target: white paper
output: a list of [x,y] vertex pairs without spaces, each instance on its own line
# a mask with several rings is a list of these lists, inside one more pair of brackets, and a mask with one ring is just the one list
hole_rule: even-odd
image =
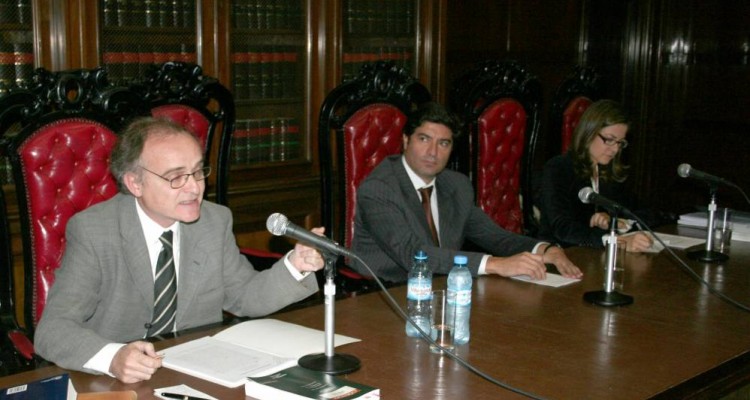
[[[259,319],[238,324],[215,334],[214,338],[231,343],[240,344],[282,357],[296,358],[313,353],[319,353],[324,351],[325,337],[322,331],[274,319]],[[334,338],[335,346],[361,341],[354,338],[336,334]]]
[[[750,212],[736,210],[732,210],[732,220],[733,228],[732,241],[750,241]],[[700,211],[681,215],[680,216],[677,222],[679,225],[702,229],[704,233],[707,228],[708,211]],[[721,218],[721,211],[717,211],[715,218]]]
[[541,285],[555,287],[559,287],[578,282],[580,281],[580,279],[568,278],[558,274],[550,273],[546,273],[545,279],[540,280],[536,280],[527,275],[521,275],[512,277],[512,279],[528,282]]
[[[236,387],[242,385],[247,377],[262,376],[296,365],[298,359],[305,355],[325,352],[325,332],[286,322],[270,319],[259,319],[241,323],[231,327],[213,336],[208,336],[165,349],[163,363],[165,367],[228,387]],[[336,334],[333,342],[336,346],[360,341],[358,339]]]
[[[705,244],[705,239],[683,236],[668,234],[661,233],[657,233],[657,236],[665,242],[668,247],[680,249],[685,249],[693,246]],[[658,245],[658,241],[655,240],[654,243]]]

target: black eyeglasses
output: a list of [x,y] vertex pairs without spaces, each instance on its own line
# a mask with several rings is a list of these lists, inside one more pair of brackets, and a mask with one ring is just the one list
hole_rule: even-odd
[[621,149],[625,149],[628,145],[628,144],[627,140],[623,139],[624,140],[619,140],[612,138],[608,138],[604,136],[599,133],[597,133],[597,134],[604,144],[611,147],[617,145]]
[[188,174],[182,174],[170,179],[163,176],[144,167],[140,166],[139,167],[161,178],[169,183],[172,189],[178,189],[183,187],[188,181],[189,177],[193,177],[196,182],[201,181],[205,179],[210,175],[211,171],[211,167],[207,166]]

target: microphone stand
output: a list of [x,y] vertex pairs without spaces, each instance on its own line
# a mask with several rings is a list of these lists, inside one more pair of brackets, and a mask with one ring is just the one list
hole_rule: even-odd
[[614,288],[614,282],[615,268],[617,260],[617,249],[618,245],[616,232],[617,228],[617,212],[615,211],[612,216],[610,223],[610,233],[606,240],[607,242],[607,267],[606,269],[604,290],[586,292],[583,297],[585,301],[604,307],[627,305],[633,303],[633,297],[628,295],[617,292]]
[[334,351],[335,312],[334,314],[336,288],[334,283],[335,271],[335,263],[338,257],[325,251],[319,250],[325,261],[324,271],[326,280],[324,285],[325,305],[325,352],[323,353],[306,355],[299,359],[298,363],[301,367],[334,375],[342,374],[356,371],[360,366],[360,360],[354,356],[346,354],[335,354]]
[[725,261],[729,258],[727,254],[719,252],[713,250],[713,236],[715,225],[714,219],[717,208],[716,199],[717,185],[710,185],[710,193],[711,199],[708,208],[708,219],[705,250],[695,250],[687,252],[687,256],[692,259],[704,262],[720,262]]

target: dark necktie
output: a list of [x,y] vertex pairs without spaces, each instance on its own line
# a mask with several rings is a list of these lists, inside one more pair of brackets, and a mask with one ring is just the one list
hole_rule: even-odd
[[434,186],[419,189],[420,194],[421,196],[422,204],[428,224],[432,235],[433,243],[437,246],[439,246],[439,239],[432,213],[431,206],[430,198]]
[[172,244],[172,231],[168,230],[160,237],[163,247],[159,255],[156,265],[154,287],[154,308],[152,320],[148,330],[147,337],[158,335],[165,332],[171,332],[174,325],[175,316],[177,307],[177,289],[176,274],[173,255]]

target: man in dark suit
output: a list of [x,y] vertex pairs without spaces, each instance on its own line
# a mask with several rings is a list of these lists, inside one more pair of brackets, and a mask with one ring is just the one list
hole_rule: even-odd
[[[124,132],[113,151],[110,167],[122,191],[113,198],[84,210],[71,218],[66,229],[66,250],[35,335],[35,348],[39,355],[65,368],[95,373],[106,373],[128,384],[149,379],[162,364],[152,344],[138,339],[167,332],[220,322],[224,310],[240,316],[262,316],[308,296],[319,290],[313,271],[323,268],[323,261],[318,251],[300,244],[270,269],[258,273],[240,252],[233,234],[231,212],[225,207],[204,201],[205,178],[210,174],[210,167],[204,167],[202,147],[194,136],[183,128],[166,120],[146,118],[133,122]],[[162,275],[167,277],[163,291],[156,282]],[[163,234],[171,230],[171,245]],[[155,299],[170,299],[160,305]],[[154,292],[170,294],[161,297]]]
[[[527,275],[534,279],[544,279],[546,263],[554,264],[563,276],[580,278],[583,274],[567,257],[562,249],[547,243],[506,231],[493,222],[483,211],[474,205],[474,191],[467,177],[457,172],[445,169],[458,131],[458,124],[455,117],[438,104],[430,103],[410,115],[403,136],[403,155],[391,156],[383,160],[363,182],[358,189],[353,242],[353,251],[365,261],[377,276],[392,282],[405,282],[414,255],[419,249],[428,253],[430,268],[437,273],[448,273],[453,264],[454,254],[465,254],[468,258],[468,266],[473,274],[497,274],[503,276]],[[429,206],[438,238],[433,237],[419,191],[422,187],[433,187]],[[467,239],[492,254],[460,251]],[[353,267],[363,274],[371,275],[356,262]]]

